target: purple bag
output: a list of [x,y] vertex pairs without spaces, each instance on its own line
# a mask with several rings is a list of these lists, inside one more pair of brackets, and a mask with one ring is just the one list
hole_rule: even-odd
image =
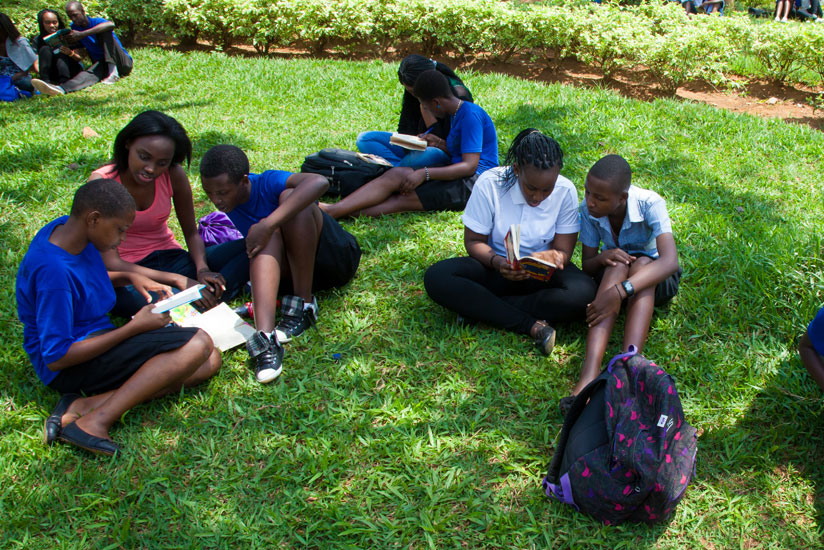
[[243,235],[238,231],[225,213],[217,211],[209,214],[199,219],[198,224],[198,231],[205,245],[209,246],[242,239]]
[[673,380],[661,367],[639,355],[633,347],[627,352],[614,357],[604,371],[578,395],[565,419],[559,442],[543,484],[547,496],[559,500],[608,524],[617,524],[627,521],[653,523],[665,520],[681,499],[694,473],[697,444],[697,431],[686,422]]

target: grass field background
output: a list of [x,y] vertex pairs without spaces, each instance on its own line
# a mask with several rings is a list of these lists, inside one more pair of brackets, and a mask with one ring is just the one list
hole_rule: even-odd
[[[115,133],[141,109],[158,109],[176,117],[187,129],[196,146],[190,172],[199,216],[210,210],[197,178],[199,157],[214,144],[231,142],[247,150],[254,172],[274,168],[297,170],[305,155],[330,146],[352,149],[358,131],[394,128],[401,101],[395,66],[378,62],[242,59],[224,55],[136,49],[136,72],[113,87],[99,86],[69,96],[0,105],[0,274],[5,282],[0,297],[0,548],[267,548],[271,547],[758,548],[821,548],[824,484],[821,394],[796,358],[796,340],[822,303],[822,134],[805,128],[676,101],[635,102],[610,92],[531,83],[497,75],[464,74],[474,96],[497,124],[501,156],[517,132],[532,125],[557,138],[566,154],[563,172],[581,191],[587,168],[604,153],[618,153],[630,160],[637,185],[655,190],[667,199],[684,273],[679,297],[654,317],[646,353],[674,374],[689,422],[701,430],[696,479],[667,525],[607,527],[545,498],[539,486],[562,422],[556,404],[574,385],[584,353],[584,325],[559,326],[558,345],[549,359],[537,353],[523,337],[479,326],[464,328],[425,295],[423,271],[435,261],[464,253],[459,213],[418,214],[345,222],[365,251],[357,278],[347,287],[320,295],[320,329],[288,345],[283,376],[271,386],[258,386],[242,351],[225,354],[222,372],[204,386],[130,411],[112,433],[126,451],[115,460],[92,458],[64,445],[47,448],[41,442],[42,423],[58,396],[40,385],[21,347],[22,329],[16,320],[13,278],[29,241],[40,226],[68,210],[74,188],[110,156]],[[620,346],[620,322],[609,353]],[[101,135],[84,140],[84,125]]]

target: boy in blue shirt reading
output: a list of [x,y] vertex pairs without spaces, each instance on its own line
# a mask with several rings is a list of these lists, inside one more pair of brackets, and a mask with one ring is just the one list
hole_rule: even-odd
[[221,358],[210,337],[202,330],[171,326],[169,313],[153,313],[153,305],[146,305],[126,324],[116,329],[106,315],[116,302],[112,284],[129,284],[129,274],[107,273],[100,252],[118,247],[135,215],[134,201],[126,189],[115,180],[101,179],[84,184],[75,194],[70,215],[61,217],[44,226],[33,239],[20,265],[16,280],[18,315],[24,326],[23,345],[41,382],[63,394],[57,406],[45,422],[44,439],[48,443],[59,440],[99,454],[114,455],[120,448],[109,436],[110,427],[127,411],[138,404],[204,381],[216,373],[221,363]]
[[607,155],[593,165],[585,180],[585,197],[580,206],[581,218],[582,268],[600,283],[595,298],[587,308],[588,331],[585,357],[580,378],[571,396],[562,399],[560,405],[562,413],[568,411],[576,394],[598,376],[609,339],[622,303],[626,302],[626,318],[622,350],[633,346],[640,351],[646,340],[654,307],[666,303],[676,295],[681,273],[669,217],[664,200],[658,194],[631,185],[631,169],[626,160],[617,155]]
[[824,307],[818,311],[816,316],[809,324],[807,330],[801,338],[799,344],[799,353],[803,364],[820,388],[824,391],[824,359],[821,358],[824,356]]
[[39,79],[32,79],[33,86],[42,94],[54,96],[77,91],[98,83],[113,84],[130,73],[133,67],[133,61],[114,32],[115,23],[102,18],[88,17],[82,4],[78,1],[71,1],[66,4],[66,13],[72,23],[67,39],[72,42],[80,42],[93,63],[91,67],[58,86]]
[[419,135],[429,146],[439,148],[452,158],[447,166],[412,168],[399,166],[389,170],[337,203],[324,203],[319,206],[335,219],[348,216],[380,216],[393,213],[410,211],[463,210],[479,175],[498,165],[498,144],[495,126],[488,114],[480,107],[456,97],[446,76],[436,70],[422,72],[415,83],[413,93],[423,109],[438,119],[451,118],[451,128],[445,140],[431,133]]
[[[356,240],[333,219],[320,211],[315,202],[328,188],[328,180],[316,174],[272,170],[257,174],[251,173],[248,158],[242,150],[232,145],[218,145],[207,151],[200,163],[201,182],[204,190],[217,209],[227,214],[238,230],[245,236],[250,265],[254,319],[257,331],[247,342],[247,349],[255,361],[256,378],[261,383],[269,383],[281,374],[284,351],[282,344],[300,335],[317,320],[317,304],[312,291],[339,287],[351,280],[357,270],[361,252]],[[284,286],[294,294],[282,296],[282,320],[275,326],[277,294]]]

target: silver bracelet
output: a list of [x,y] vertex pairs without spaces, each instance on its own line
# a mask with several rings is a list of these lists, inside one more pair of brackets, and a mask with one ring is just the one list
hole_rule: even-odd
[[424,167],[425,174],[426,176],[425,181],[430,181],[430,174],[428,168],[429,167]]

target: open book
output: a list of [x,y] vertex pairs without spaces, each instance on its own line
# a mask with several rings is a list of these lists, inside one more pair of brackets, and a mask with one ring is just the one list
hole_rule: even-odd
[[70,32],[70,29],[64,28],[56,31],[56,32],[44,37],[43,39],[45,43],[54,48],[58,48],[61,46],[65,46],[70,47],[75,44],[68,41],[67,36]]
[[520,225],[513,224],[504,239],[508,262],[515,269],[523,269],[530,278],[542,281],[549,281],[557,266],[551,263],[532,256],[521,257],[519,249],[520,247]]
[[427,146],[426,140],[421,139],[416,136],[407,134],[393,133],[390,139],[390,143],[410,150],[418,151],[422,151],[426,150]]
[[179,306],[199,300],[202,296],[201,292],[205,285],[199,284],[182,291],[156,303],[152,313],[163,313],[171,310]]
[[210,335],[215,345],[223,352],[245,343],[255,333],[255,329],[234,312],[226,303],[220,303],[215,307],[201,314],[189,304],[185,304],[176,308],[170,312],[173,322],[179,326],[200,328]]

